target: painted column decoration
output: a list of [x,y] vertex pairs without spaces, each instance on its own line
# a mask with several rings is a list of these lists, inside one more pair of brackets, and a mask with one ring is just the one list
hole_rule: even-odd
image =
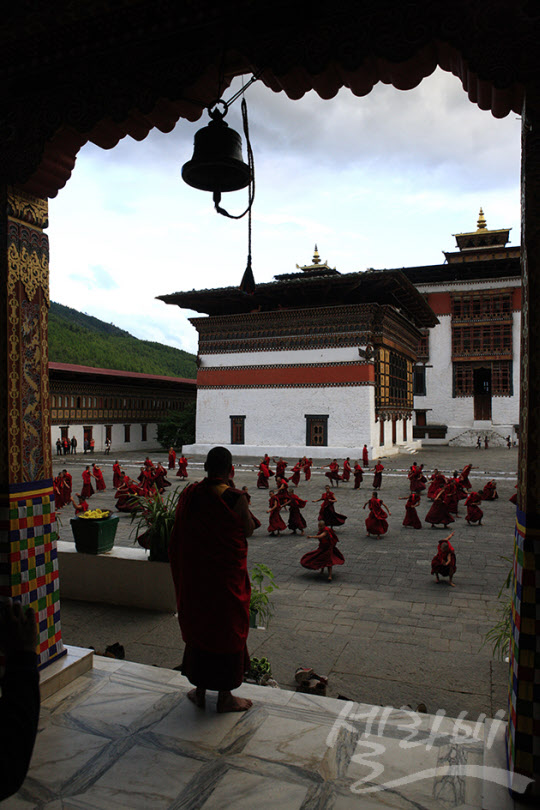
[[50,434],[48,356],[49,260],[48,237],[42,230],[48,226],[48,202],[9,186],[0,190],[0,323],[4,324],[0,336],[0,593],[35,609],[39,623],[38,650],[40,667],[65,653],[61,638],[57,545],[57,528],[53,493]]
[[522,295],[520,435],[518,482],[518,503],[514,546],[512,610],[512,632],[510,658],[509,701],[509,718],[507,740],[509,765],[513,777],[520,773],[533,780],[528,790],[536,798],[540,797],[540,351],[540,320],[537,315],[540,298],[540,217],[538,206],[540,191],[540,95],[537,89],[528,86],[522,121],[522,174],[521,193],[522,217]]

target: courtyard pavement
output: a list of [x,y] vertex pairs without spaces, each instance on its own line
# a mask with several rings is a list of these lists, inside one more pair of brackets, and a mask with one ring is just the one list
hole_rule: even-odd
[[[492,716],[506,708],[508,664],[494,659],[490,646],[482,646],[484,636],[497,619],[498,595],[511,565],[515,509],[508,499],[515,491],[518,449],[429,447],[413,455],[405,454],[381,459],[385,466],[381,496],[391,512],[389,533],[380,539],[366,537],[363,504],[370,498],[372,474],[365,475],[361,490],[354,491],[351,482],[335,488],[337,511],[349,516],[345,525],[337,530],[346,563],[335,570],[333,582],[299,566],[299,558],[317,542],[285,532],[278,538],[266,534],[268,491],[256,489],[255,458],[236,462],[236,486],[249,486],[252,510],[263,524],[249,541],[249,566],[263,562],[273,570],[279,587],[274,595],[275,613],[266,630],[252,629],[249,635],[250,654],[269,657],[275,678],[284,689],[293,689],[295,668],[308,665],[329,678],[327,695],[375,704],[416,707],[423,702],[432,715],[441,710],[454,717],[466,711],[469,717]],[[407,470],[413,458],[430,473],[434,466],[447,473],[473,462],[472,487],[479,490],[489,478],[496,478],[500,500],[484,503],[484,526],[467,526],[462,501],[453,542],[457,557],[456,588],[435,584],[429,566],[444,531],[424,525],[420,531],[401,526],[408,489]],[[93,646],[99,651],[117,641],[124,645],[128,661],[173,668],[181,663],[183,645],[176,618],[169,614],[62,599],[61,610],[64,643],[84,647]],[[65,467],[73,474],[75,492],[79,490],[83,466],[94,461],[103,468],[108,490],[91,498],[91,507],[114,508],[111,468],[116,456],[94,455],[54,457],[54,473]],[[311,481],[297,486],[299,496],[309,501],[304,513],[308,523],[307,533],[315,533],[318,505],[310,502],[319,497],[327,480],[317,459]],[[118,456],[125,471],[134,477],[145,454],[130,452]],[[132,546],[130,515],[121,515],[116,545]],[[60,512],[60,538],[72,541],[70,525],[71,507]],[[203,477],[202,457],[189,462],[189,482]],[[418,512],[422,521],[431,503],[424,497]],[[166,453],[151,452],[151,459],[166,461]],[[173,487],[185,485],[173,475],[169,476]]]

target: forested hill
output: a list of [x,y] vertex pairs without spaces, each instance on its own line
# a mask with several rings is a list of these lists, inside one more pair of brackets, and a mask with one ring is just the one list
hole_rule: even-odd
[[121,329],[98,319],[57,303],[51,302],[49,314],[49,361],[82,365],[98,368],[106,368],[152,374],[190,378],[195,379],[197,370],[195,356],[182,350],[154,342],[140,340]]

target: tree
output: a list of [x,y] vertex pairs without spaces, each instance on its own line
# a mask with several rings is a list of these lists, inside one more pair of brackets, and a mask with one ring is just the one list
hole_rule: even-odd
[[185,444],[192,444],[195,440],[196,408],[196,403],[194,402],[186,406],[185,410],[174,411],[170,411],[164,421],[158,424],[157,437],[161,445],[166,449],[170,447],[180,448]]

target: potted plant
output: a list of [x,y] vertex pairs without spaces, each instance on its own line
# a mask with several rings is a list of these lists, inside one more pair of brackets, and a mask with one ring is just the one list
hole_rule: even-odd
[[266,657],[259,658],[251,657],[249,670],[246,672],[245,681],[254,683],[258,685],[267,685],[272,676],[271,665]]
[[[256,564],[250,572],[250,577],[252,586],[250,604],[250,627],[267,627],[270,619],[273,614],[273,604],[269,594],[279,587],[275,584],[275,579],[272,570],[267,566],[263,564]],[[263,586],[264,580],[268,580],[268,584]]]
[[131,535],[135,534],[134,543],[138,543],[149,552],[149,561],[169,561],[168,551],[169,541],[174,523],[177,504],[181,490],[169,493],[164,499],[157,489],[153,494],[145,496],[132,496],[139,506],[131,515],[131,522],[136,524],[132,530]]

